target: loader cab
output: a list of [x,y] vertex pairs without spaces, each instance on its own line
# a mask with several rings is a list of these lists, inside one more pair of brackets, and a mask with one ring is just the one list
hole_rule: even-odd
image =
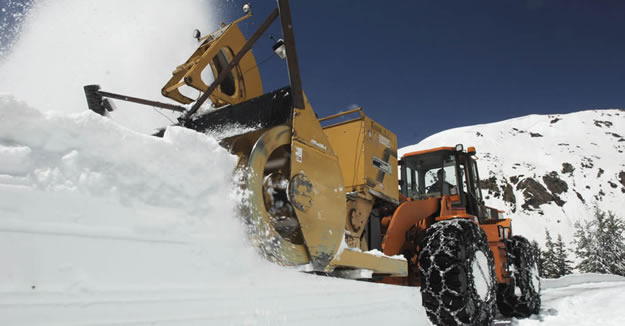
[[431,197],[441,197],[445,195],[456,195],[458,192],[458,183],[456,164],[456,158],[453,151],[445,149],[430,151],[424,151],[418,154],[414,155],[409,154],[402,157],[401,175],[402,183],[402,194],[407,197],[414,199],[421,199]]
[[474,158],[475,149],[471,147],[466,152],[461,144],[454,147],[442,147],[404,154],[400,162],[401,194],[412,200],[422,200],[430,198],[442,198],[447,195],[453,209],[465,209],[467,213],[476,216],[481,220],[487,219],[491,216],[485,207],[479,183],[479,175],[476,162]]

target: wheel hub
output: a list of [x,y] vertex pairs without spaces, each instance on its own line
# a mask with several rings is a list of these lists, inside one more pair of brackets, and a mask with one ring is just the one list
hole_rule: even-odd
[[490,277],[488,261],[487,256],[481,251],[476,251],[474,259],[472,263],[472,274],[474,281],[474,286],[476,291],[478,295],[482,301],[487,301],[489,297],[490,288],[492,287],[492,281]]
[[312,206],[313,200],[313,187],[311,182],[305,175],[300,173],[293,176],[290,182],[288,193],[288,197],[290,202],[298,209],[302,211],[306,211]]
[[532,267],[531,268],[530,275],[533,288],[537,293],[540,289],[540,279],[538,267],[537,263],[534,263]]

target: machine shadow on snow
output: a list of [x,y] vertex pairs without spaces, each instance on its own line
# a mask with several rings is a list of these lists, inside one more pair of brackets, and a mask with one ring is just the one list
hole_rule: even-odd
[[[520,320],[514,317],[509,317],[505,316],[500,313],[497,313],[490,326],[507,326],[505,325],[515,326],[520,325]],[[546,309],[541,309],[537,314],[533,314],[527,317],[528,319],[533,320],[537,320],[544,323],[544,316],[556,316],[560,313],[554,308],[548,308]]]

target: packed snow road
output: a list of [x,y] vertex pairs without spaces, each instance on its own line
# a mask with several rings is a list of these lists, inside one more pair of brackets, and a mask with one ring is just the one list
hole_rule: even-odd
[[543,305],[540,315],[526,320],[518,321],[518,325],[524,326],[537,325],[548,325],[552,326],[567,325],[625,325],[625,311],[621,308],[625,302],[625,278],[611,275],[587,274],[585,275],[571,275],[555,280],[546,280],[544,285],[546,288],[542,295]]
[[[279,325],[358,324],[428,325],[418,289],[344,280],[304,274],[294,269],[280,268],[261,259],[249,245],[236,211],[238,196],[233,185],[232,171],[236,162],[214,139],[185,129],[171,127],[162,139],[136,133],[90,112],[75,115],[43,114],[8,95],[0,97],[0,277],[0,325]],[[494,324],[533,325],[625,325],[625,313],[618,309],[625,300],[625,278],[587,275],[546,282],[542,315],[526,320],[499,320]]]

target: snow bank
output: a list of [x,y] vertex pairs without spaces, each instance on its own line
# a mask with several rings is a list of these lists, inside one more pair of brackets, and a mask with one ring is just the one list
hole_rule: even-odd
[[569,286],[590,283],[613,282],[625,282],[625,277],[620,276],[616,275],[606,274],[589,273],[585,274],[575,274],[567,275],[557,279],[542,279],[541,282],[544,288],[561,288]]
[[542,296],[542,306],[540,315],[532,316],[528,319],[520,320],[513,319],[513,325],[525,326],[542,325],[558,326],[573,325],[585,326],[604,325],[625,325],[625,314],[622,307],[625,302],[625,278],[612,275],[588,274],[576,275],[569,275],[556,280],[544,280],[545,285]]
[[[237,160],[217,144],[214,139],[183,128],[169,128],[162,139],[133,132],[91,112],[74,115],[43,114],[7,95],[0,98],[0,224],[0,261],[9,262],[0,272],[0,290],[65,289],[77,286],[88,288],[116,287],[125,284],[135,287],[158,280],[159,286],[186,284],[190,286],[210,282],[212,275],[194,268],[179,268],[183,266],[221,267],[213,273],[230,273],[246,265],[239,255],[244,252],[243,233],[235,216],[235,201],[231,198],[232,172]],[[237,264],[234,270],[227,268],[228,264]],[[250,249],[247,257],[254,257]]]

